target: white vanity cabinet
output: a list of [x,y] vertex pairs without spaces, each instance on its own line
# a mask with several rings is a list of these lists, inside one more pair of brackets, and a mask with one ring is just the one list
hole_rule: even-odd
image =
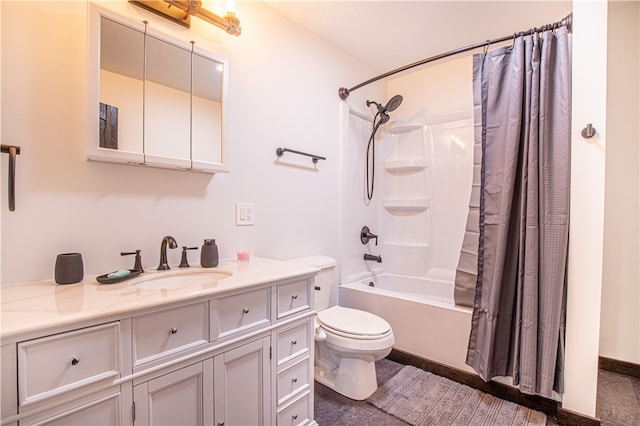
[[[18,397],[3,401],[2,424],[15,425],[57,424],[72,425],[145,425],[170,424],[231,426],[236,425],[313,425],[313,275],[307,275],[215,292],[210,296],[198,296],[195,300],[185,299],[118,315],[105,322],[66,324],[45,335],[30,335],[13,343],[2,343],[3,396],[13,393]],[[5,380],[13,381],[13,389]]]

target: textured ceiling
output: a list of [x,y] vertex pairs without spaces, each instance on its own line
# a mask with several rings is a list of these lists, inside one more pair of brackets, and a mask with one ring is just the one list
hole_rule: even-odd
[[454,49],[558,21],[571,12],[571,1],[265,1],[276,11],[340,48],[376,73],[381,73]]

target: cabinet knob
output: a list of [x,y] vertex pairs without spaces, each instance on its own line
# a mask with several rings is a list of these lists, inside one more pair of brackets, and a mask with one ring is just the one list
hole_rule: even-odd
[[292,420],[297,420],[298,416],[297,414],[293,415],[292,416]]
[[245,314],[249,313],[249,308],[245,307],[244,309],[243,307],[242,313]]
[[295,294],[293,296],[292,294],[292,299],[295,300],[299,297],[297,296],[299,295]]
[[173,327],[170,329],[170,333],[172,334],[176,334],[178,332],[177,328]]
[[217,425],[220,426],[225,426],[225,422],[223,420],[222,422],[218,422]]
[[70,363],[72,366],[76,366],[80,362],[79,358],[74,356],[71,360]]
[[292,379],[292,383],[297,383],[297,378],[295,377],[293,378]]
[[296,345],[297,344],[297,340],[292,340],[291,343],[292,345]]

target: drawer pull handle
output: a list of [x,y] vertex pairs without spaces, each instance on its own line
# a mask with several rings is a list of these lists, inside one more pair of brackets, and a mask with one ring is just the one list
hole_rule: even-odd
[[293,415],[292,416],[292,420],[297,420],[298,416],[297,414]]
[[295,294],[293,296],[292,294],[292,299],[295,300],[299,297],[297,296],[299,295]]
[[245,308],[247,307],[243,308],[242,313],[244,314],[248,314],[249,312],[249,308]]
[[218,422],[217,425],[220,426],[225,426],[225,422],[223,420],[222,422]]
[[79,358],[74,356],[71,360],[70,363],[72,366],[76,366],[80,362]]
[[172,334],[176,334],[178,332],[177,328],[173,327],[170,329],[170,333]]
[[297,344],[297,340],[292,340],[291,343],[292,345],[296,345]]
[[293,379],[292,377],[292,383],[297,383],[297,379],[298,380],[295,376]]

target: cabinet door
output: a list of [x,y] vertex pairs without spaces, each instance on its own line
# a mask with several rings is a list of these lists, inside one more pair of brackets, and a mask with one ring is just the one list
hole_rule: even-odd
[[135,419],[134,423],[142,425],[196,425],[211,424],[212,414],[211,405],[212,395],[211,384],[213,380],[211,362],[204,361],[181,369],[140,384],[134,387]]
[[219,355],[214,358],[214,387],[215,425],[220,426],[251,425],[263,425],[269,423],[270,385],[270,364],[269,357],[270,337],[265,337]]

